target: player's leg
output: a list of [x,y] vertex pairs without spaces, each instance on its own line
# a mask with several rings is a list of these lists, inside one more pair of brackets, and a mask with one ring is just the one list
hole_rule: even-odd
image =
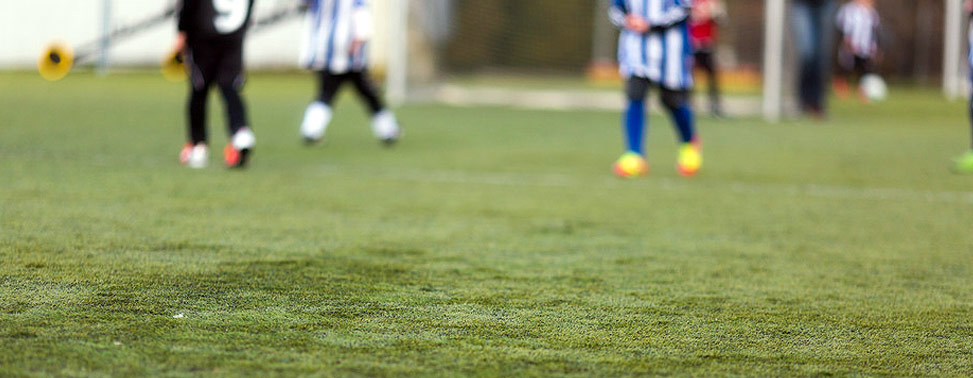
[[855,84],[857,88],[857,93],[859,101],[866,104],[871,102],[862,84],[863,80],[866,75],[874,73],[871,67],[870,60],[866,58],[856,56],[854,59],[854,72]]
[[851,94],[851,85],[848,79],[852,75],[854,67],[854,56],[844,48],[838,50],[837,59],[836,74],[834,80],[834,91],[836,96],[841,99],[847,99]]
[[701,144],[695,129],[695,118],[689,102],[689,92],[685,90],[674,90],[662,88],[661,100],[667,110],[677,130],[681,143],[678,156],[677,167],[679,173],[687,177],[695,174],[699,169],[702,163]]
[[242,41],[225,45],[221,55],[221,62],[217,76],[217,84],[223,97],[227,121],[227,129],[231,140],[224,149],[224,159],[227,166],[232,167],[244,167],[255,144],[255,136],[248,122],[247,111],[241,92],[245,83],[245,76],[243,70]]
[[797,85],[800,105],[803,112],[812,114],[816,111],[813,107],[813,98],[812,87],[817,68],[816,61],[816,39],[812,5],[805,1],[793,1],[790,14],[792,27],[798,53],[799,69]]
[[815,97],[814,101],[817,112],[814,116],[823,117],[827,114],[827,95],[830,89],[830,83],[833,67],[831,56],[836,38],[837,29],[835,25],[835,17],[838,1],[818,1],[815,6],[814,15],[815,33],[816,39],[815,43],[817,60],[814,91]]
[[825,82],[830,71],[829,61],[826,57],[831,48],[830,40],[833,36],[833,11],[834,5],[831,1],[821,2],[811,2],[806,0],[793,2],[790,14],[800,62],[800,69],[798,85],[802,111],[813,117],[822,118],[826,114],[824,92],[827,86]]
[[634,76],[627,79],[625,90],[627,105],[622,118],[622,130],[625,138],[626,152],[613,164],[613,172],[620,177],[633,177],[648,174],[648,164],[644,158],[645,154],[643,147],[645,131],[647,127],[645,113],[645,99],[650,83],[648,79]]
[[335,75],[325,70],[317,72],[317,98],[306,109],[300,130],[303,138],[309,145],[322,139],[329,124],[332,118],[332,105],[336,95],[347,75]]
[[401,131],[397,121],[393,113],[385,107],[378,94],[378,91],[371,81],[367,71],[354,71],[350,73],[351,79],[360,96],[367,106],[372,116],[372,128],[374,136],[386,144],[393,144],[400,138]]
[[186,66],[189,74],[190,92],[188,97],[187,108],[188,141],[184,146],[180,154],[180,163],[194,168],[204,168],[208,162],[208,137],[206,121],[206,112],[209,88],[212,82],[215,59],[208,47],[197,43],[189,43],[186,54]]
[[623,121],[623,130],[626,140],[627,151],[641,155],[645,155],[644,146],[644,140],[647,126],[645,106],[645,100],[650,83],[649,79],[633,76],[626,81],[626,95],[627,103],[626,110]]
[[970,126],[971,147],[966,153],[955,159],[954,164],[954,171],[961,173],[973,174],[973,94],[971,94],[968,104],[968,109],[970,122],[971,128]]
[[[709,70],[707,66],[707,57],[705,51],[700,49],[693,52],[693,65],[694,73],[700,71],[707,75],[707,79],[711,80],[712,78],[709,73]],[[696,97],[694,92],[693,98]],[[695,82],[698,83],[698,81]]]
[[695,123],[694,115],[689,103],[689,92],[684,90],[674,90],[662,88],[661,93],[661,102],[668,112],[677,130],[681,143],[689,143],[696,140]]
[[710,50],[699,50],[694,55],[694,59],[696,63],[706,74],[708,78],[708,95],[711,114],[716,117],[722,117],[722,108],[720,104],[720,98],[719,79],[715,59],[715,54]]
[[971,134],[970,132],[971,142],[971,152],[973,152],[973,93],[971,93],[970,98],[968,104],[968,112],[970,120],[971,130],[970,128]]

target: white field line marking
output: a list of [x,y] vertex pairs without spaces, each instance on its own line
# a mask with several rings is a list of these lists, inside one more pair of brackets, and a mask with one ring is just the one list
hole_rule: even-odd
[[[623,110],[625,102],[623,94],[620,90],[586,89],[529,89],[477,86],[471,87],[449,84],[445,84],[419,92],[417,96],[445,104],[457,106],[507,106],[526,109],[559,110],[576,110],[580,109],[618,111]],[[725,109],[735,116],[752,116],[760,113],[760,101],[756,98],[727,96],[723,99]],[[661,112],[655,101],[649,101],[649,109],[654,112]]]
[[[397,170],[389,171],[358,172],[373,178],[381,178],[420,183],[439,183],[539,187],[616,187],[637,185],[670,191],[682,191],[695,188],[710,188],[724,190],[732,193],[746,195],[761,194],[843,200],[911,201],[941,203],[949,203],[973,205],[973,192],[924,190],[917,189],[863,187],[811,184],[762,184],[737,181],[696,181],[664,178],[643,180],[643,182],[634,182],[608,177],[588,180],[561,174],[476,173],[453,171],[423,170]],[[319,172],[330,175],[342,170],[332,166],[324,168]]]

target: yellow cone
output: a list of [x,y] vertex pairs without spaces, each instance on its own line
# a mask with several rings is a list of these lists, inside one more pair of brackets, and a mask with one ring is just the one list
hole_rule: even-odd
[[168,80],[174,82],[180,82],[185,80],[187,76],[186,69],[182,53],[178,51],[172,51],[162,63],[161,71],[164,77]]
[[43,52],[38,61],[38,71],[42,77],[50,81],[56,81],[65,77],[71,71],[74,61],[74,55],[72,49],[67,45],[60,43],[52,43]]

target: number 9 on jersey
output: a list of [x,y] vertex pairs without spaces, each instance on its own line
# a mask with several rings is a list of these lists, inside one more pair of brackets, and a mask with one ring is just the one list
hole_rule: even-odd
[[222,34],[230,34],[239,30],[246,20],[248,11],[249,0],[212,0],[214,8],[218,14],[215,16],[214,25],[217,31]]

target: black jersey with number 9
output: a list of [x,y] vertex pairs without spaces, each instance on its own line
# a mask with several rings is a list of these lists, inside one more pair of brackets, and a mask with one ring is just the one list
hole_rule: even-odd
[[192,40],[218,40],[241,39],[250,21],[254,0],[182,0],[178,23],[179,30],[186,33],[188,38]]

